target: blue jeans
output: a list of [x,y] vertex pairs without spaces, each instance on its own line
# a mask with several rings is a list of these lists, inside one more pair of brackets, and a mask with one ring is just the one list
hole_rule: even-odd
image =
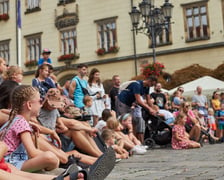
[[5,161],[13,165],[18,169],[21,169],[23,164],[27,159],[28,161],[28,156],[26,151],[22,143],[21,143],[17,149],[13,152],[12,153],[7,155],[4,157]]

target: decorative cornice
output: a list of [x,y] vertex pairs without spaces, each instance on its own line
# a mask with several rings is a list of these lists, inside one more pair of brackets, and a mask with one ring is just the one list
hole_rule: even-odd
[[103,21],[103,22],[108,21],[110,21],[118,18],[118,16],[114,16],[112,17],[106,18],[95,20],[94,19],[94,23],[99,23]]
[[63,13],[62,15],[56,17],[55,21],[55,25],[58,30],[60,30],[60,29],[72,26],[76,26],[78,24],[79,20],[78,14],[75,12],[71,13],[70,14],[66,8],[64,8]]
[[192,2],[187,3],[183,3],[179,5],[181,6],[186,6],[195,4],[200,3],[205,3],[209,1],[210,0],[201,0]]

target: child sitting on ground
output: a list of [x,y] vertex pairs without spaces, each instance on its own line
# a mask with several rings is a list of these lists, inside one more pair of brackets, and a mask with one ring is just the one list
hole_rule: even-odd
[[106,130],[107,123],[106,123],[109,117],[113,117],[116,118],[116,114],[115,111],[108,109],[104,109],[102,113],[102,115],[101,120],[98,121],[95,127],[98,131],[100,135],[105,128]]
[[127,159],[129,157],[129,153],[123,148],[124,146],[124,144],[122,140],[121,139],[117,139],[116,136],[115,136],[113,131],[109,129],[104,129],[101,135],[101,136],[105,143],[108,147],[110,146],[115,150],[116,154],[116,158],[121,159]]
[[122,126],[122,132],[127,135],[128,135],[129,139],[136,145],[139,145],[140,147],[141,143],[136,137],[133,133],[132,117],[132,115],[128,113],[125,114],[123,114],[119,119],[120,123]]
[[36,148],[34,144],[32,139],[33,131],[29,124],[29,122],[32,116],[38,116],[41,105],[41,101],[39,92],[33,87],[29,86],[22,85],[15,88],[11,96],[11,100],[12,100],[11,104],[12,108],[9,118],[8,122],[1,127],[1,131],[4,132],[2,136],[4,141],[9,148],[7,154],[6,152],[5,160],[10,163],[14,165],[19,169],[26,171],[32,172],[43,169],[47,170],[51,170],[56,168],[59,164],[59,160],[52,152],[48,151],[44,152]]
[[186,119],[186,115],[180,112],[177,116],[175,121],[174,124],[172,131],[172,148],[175,149],[184,149],[195,148],[199,148],[201,147],[200,144],[195,141],[193,141],[189,139],[189,135],[186,131],[185,126]]
[[128,135],[124,134],[121,130],[124,128],[122,126],[117,119],[113,117],[109,117],[107,121],[107,128],[113,130],[115,135],[118,138],[116,139],[121,139],[124,143],[124,148],[128,151],[135,152],[133,153],[140,154],[145,154],[146,152],[145,148],[140,146],[141,145],[137,145],[133,142],[131,140]]

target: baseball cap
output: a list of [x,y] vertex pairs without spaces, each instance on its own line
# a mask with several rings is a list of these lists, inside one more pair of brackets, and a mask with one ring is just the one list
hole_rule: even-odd
[[45,53],[49,53],[50,55],[51,51],[47,48],[44,48],[42,52],[42,54]]

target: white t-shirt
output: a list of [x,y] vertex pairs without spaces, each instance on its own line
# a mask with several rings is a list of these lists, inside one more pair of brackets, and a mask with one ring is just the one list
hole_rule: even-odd
[[100,135],[102,132],[104,127],[106,127],[106,122],[104,120],[100,120],[100,122],[99,120],[95,127],[98,131]]

